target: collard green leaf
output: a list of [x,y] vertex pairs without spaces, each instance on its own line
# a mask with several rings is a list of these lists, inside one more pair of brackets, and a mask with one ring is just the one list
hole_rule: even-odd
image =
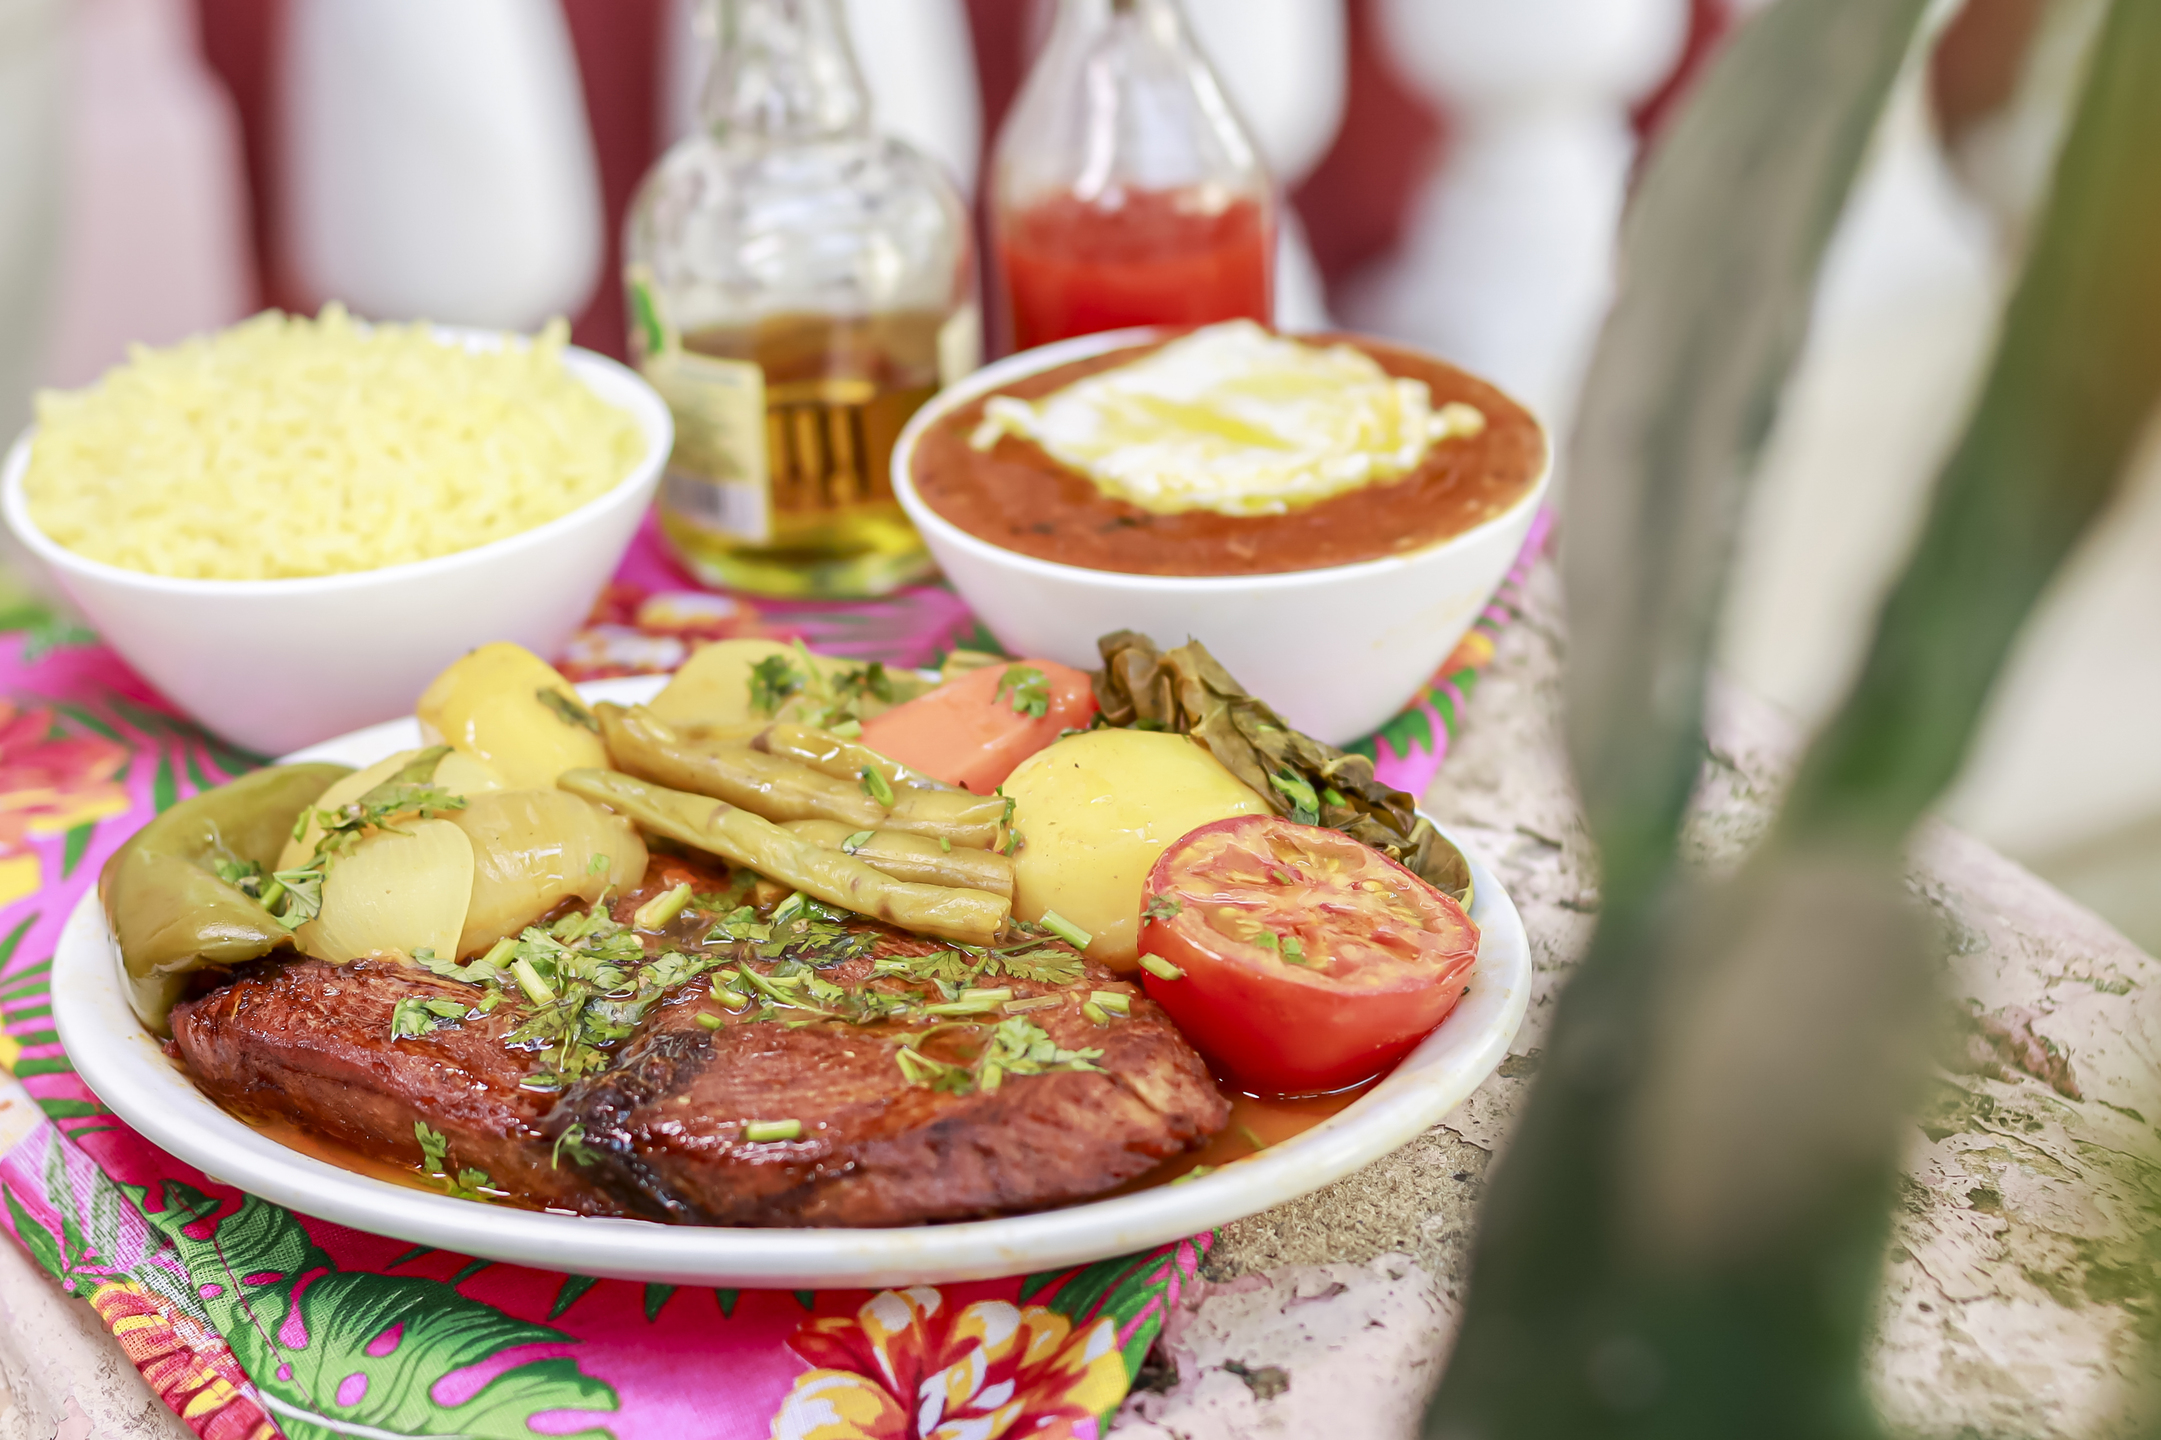
[[1246,692],[1198,641],[1162,653],[1146,635],[1120,630],[1098,639],[1105,668],[1093,674],[1094,688],[1104,721],[1112,726],[1174,731],[1190,735],[1282,816],[1339,830],[1391,857],[1465,905],[1470,904],[1470,874],[1467,859],[1416,811],[1416,798],[1379,782],[1371,758],[1321,743],[1290,727],[1271,707]]
[[[582,1372],[574,1358],[539,1359],[511,1365],[482,1385],[468,1386],[461,1374],[517,1347],[570,1342],[565,1333],[513,1317],[436,1280],[340,1270],[289,1212],[251,1196],[200,1235],[218,1202],[182,1182],[166,1181],[163,1208],[145,1216],[175,1246],[193,1278],[222,1287],[203,1298],[214,1323],[240,1359],[290,1440],[340,1440],[354,1434],[530,1437],[532,1417],[551,1411],[604,1412],[619,1408],[614,1388]],[[582,1440],[599,1440],[608,1432],[596,1428],[575,1432]]]

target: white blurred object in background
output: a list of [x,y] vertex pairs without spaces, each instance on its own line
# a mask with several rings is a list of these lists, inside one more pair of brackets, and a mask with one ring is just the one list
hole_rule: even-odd
[[[973,196],[982,142],[982,118],[972,37],[963,0],[845,0],[844,7],[856,60],[872,98],[872,111],[877,130],[905,141],[945,164],[964,196]],[[663,40],[660,124],[664,145],[685,137],[696,124],[706,48],[692,42],[698,13],[711,0],[671,0]]]
[[63,101],[63,0],[0,0],[0,436],[12,436],[30,416],[30,396],[50,319],[52,282],[60,249],[61,144]]
[[1538,411],[1557,435],[1564,432],[1585,361],[1610,294],[1615,235],[1636,147],[1628,110],[1671,72],[1687,35],[1689,0],[1379,0],[1377,13],[1388,52],[1405,78],[1429,95],[1449,118],[1449,138],[1441,168],[1426,182],[1399,251],[1356,279],[1340,309],[1356,328],[1411,340],[1494,380]]
[[284,230],[293,280],[316,302],[338,298],[361,314],[530,330],[551,316],[577,314],[601,277],[603,217],[596,165],[572,42],[558,5],[520,0],[301,0],[290,9],[284,57],[281,165]]
[[[1192,30],[1278,184],[1286,194],[1309,175],[1329,149],[1343,121],[1348,75],[1347,14],[1342,0],[1184,0]],[[1286,203],[1279,211],[1274,304],[1276,325],[1291,331],[1323,329],[1331,324],[1321,278],[1295,209]]]
[[65,159],[57,284],[40,378],[44,384],[67,387],[85,384],[123,359],[130,343],[163,344],[231,324],[257,303],[249,243],[247,187],[238,118],[230,97],[200,57],[195,9],[187,0],[76,0],[69,8],[65,126],[60,153]]

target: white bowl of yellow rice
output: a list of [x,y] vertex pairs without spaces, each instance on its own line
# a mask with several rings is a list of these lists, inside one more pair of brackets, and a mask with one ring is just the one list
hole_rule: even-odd
[[673,444],[669,409],[635,372],[566,342],[559,324],[536,339],[439,327],[358,325],[332,309],[316,321],[269,314],[166,351],[140,351],[89,389],[39,396],[39,420],[13,444],[0,471],[0,508],[10,529],[120,656],[178,706],[230,741],[272,755],[402,713],[430,678],[463,652],[498,639],[554,654],[587,613],[632,540]]

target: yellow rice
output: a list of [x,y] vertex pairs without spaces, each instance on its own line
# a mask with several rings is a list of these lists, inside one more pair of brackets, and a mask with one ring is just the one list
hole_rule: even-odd
[[646,448],[634,419],[595,396],[563,364],[567,326],[554,320],[530,346],[475,352],[436,341],[423,324],[359,327],[335,304],[314,320],[268,311],[223,332],[158,351],[135,346],[128,360],[82,391],[41,393],[25,493],[34,522],[59,545],[115,566],[166,576],[233,580],[315,576],[368,570],[461,551],[533,528],[584,504],[623,480]]

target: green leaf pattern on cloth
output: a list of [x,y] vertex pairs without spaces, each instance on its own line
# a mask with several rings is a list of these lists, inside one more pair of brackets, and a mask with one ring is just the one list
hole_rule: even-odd
[[[510,1316],[435,1279],[341,1271],[289,1212],[249,1195],[237,1211],[213,1221],[221,1202],[182,1182],[166,1181],[161,1210],[144,1212],[199,1283],[212,1319],[254,1379],[262,1398],[290,1440],[342,1440],[353,1435],[530,1437],[533,1417],[552,1412],[610,1412],[619,1406],[614,1387],[585,1374],[565,1355],[516,1355],[522,1347],[567,1344],[568,1334]],[[596,1424],[584,1429],[550,1427],[546,1433],[581,1440],[613,1434]]]

